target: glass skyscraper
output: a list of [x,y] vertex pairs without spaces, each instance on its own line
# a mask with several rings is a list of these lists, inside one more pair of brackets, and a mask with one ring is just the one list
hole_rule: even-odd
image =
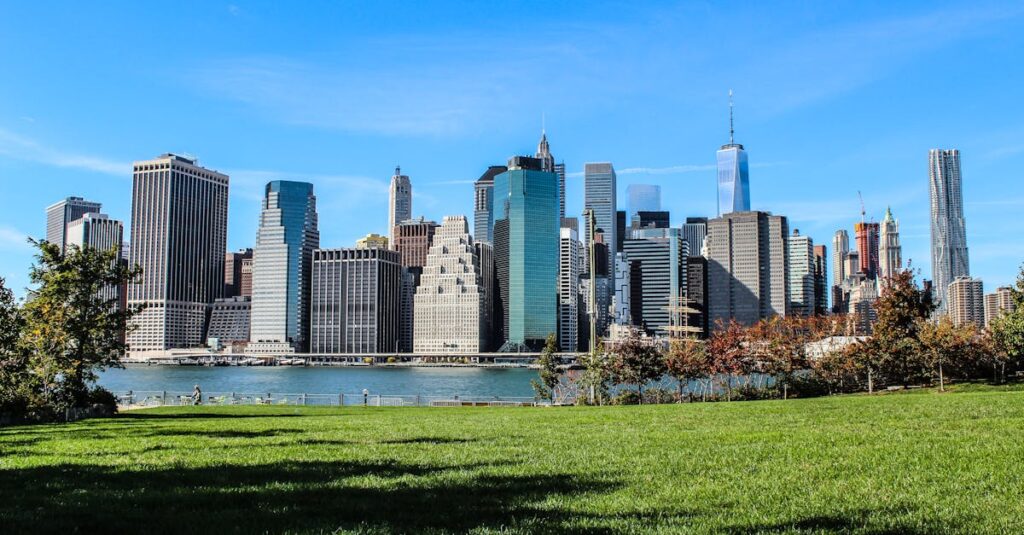
[[311,183],[290,181],[271,181],[266,187],[253,261],[253,285],[250,350],[272,352],[304,351],[308,350],[310,282],[313,250],[319,246],[319,237],[315,197]]
[[661,189],[659,185],[641,184],[632,184],[627,187],[628,209],[628,216],[632,222],[636,215],[640,211],[654,212],[661,211]]
[[510,160],[508,171],[494,176],[493,215],[495,223],[495,262],[501,262],[498,275],[508,278],[500,283],[507,288],[507,298],[502,296],[506,326],[504,350],[515,350],[525,347],[540,348],[549,334],[557,333],[557,314],[560,218],[559,177],[555,172],[543,171],[539,158],[515,157]]
[[734,212],[750,211],[750,205],[749,177],[747,155],[742,145],[731,143],[721,147],[717,154],[718,200],[718,216]]
[[[610,246],[605,249],[607,257],[603,263],[607,266],[614,267],[615,248],[619,241],[617,234],[617,176],[611,163],[586,163],[584,169],[584,207],[593,210],[596,228],[603,233],[603,241]],[[592,231],[587,223],[584,229],[582,240],[584,244],[584,255],[589,258],[589,248],[588,241]],[[597,301],[611,303],[614,284],[607,284],[607,296],[599,296]],[[589,260],[586,261],[584,271],[589,273]],[[598,324],[598,329],[601,333],[606,326]],[[585,224],[588,218],[584,218]]]

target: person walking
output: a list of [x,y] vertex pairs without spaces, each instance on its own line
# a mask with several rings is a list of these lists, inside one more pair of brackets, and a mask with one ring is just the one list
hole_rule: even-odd
[[198,384],[194,386],[194,390],[192,394],[192,405],[198,405],[202,403],[202,393],[199,385]]
[[363,388],[364,403],[364,407],[368,406],[368,397],[369,393],[368,389]]

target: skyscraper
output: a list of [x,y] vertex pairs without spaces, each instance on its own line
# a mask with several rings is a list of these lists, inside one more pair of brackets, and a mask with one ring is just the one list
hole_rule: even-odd
[[239,287],[239,296],[252,297],[252,284],[253,262],[251,257],[249,258],[243,258],[241,261],[240,280]]
[[290,181],[272,181],[266,185],[261,216],[253,258],[253,288],[250,337],[251,343],[247,349],[254,352],[303,352],[308,350],[311,266],[313,250],[319,246],[319,238],[316,202],[312,183]]
[[814,262],[814,315],[823,315],[827,313],[828,309],[829,290],[827,276],[827,249],[825,245],[817,245],[813,246]]
[[855,224],[855,237],[858,255],[860,262],[859,272],[864,274],[869,279],[874,280],[877,276],[879,265],[879,224],[872,222],[861,222]]
[[964,276],[955,278],[949,285],[947,291],[948,304],[947,311],[954,325],[959,326],[969,323],[973,323],[980,328],[984,326],[985,318],[983,285],[982,280]]
[[[224,297],[228,298],[242,295],[242,271],[243,261],[253,257],[253,249],[249,248],[240,250],[236,252],[226,252],[225,259],[224,286]],[[250,288],[250,294],[246,294],[251,296],[251,285]]]
[[703,255],[704,243],[707,233],[707,218],[701,217],[688,217],[682,227],[682,231],[683,239],[686,241],[690,257],[697,257]]
[[47,221],[46,230],[46,241],[56,245],[64,252],[65,245],[65,235],[67,225],[80,218],[87,213],[101,213],[101,203],[88,201],[80,197],[68,197],[47,207],[46,212]]
[[396,167],[394,176],[392,176],[389,188],[389,197],[388,228],[387,235],[392,238],[390,242],[394,248],[394,239],[395,228],[399,223],[408,219],[412,218],[412,187],[409,177],[401,174],[400,167]]
[[539,142],[535,158],[541,161],[541,170],[547,172],[552,172],[556,174],[558,178],[559,204],[559,222],[565,217],[565,185],[566,176],[564,163],[556,164],[546,137],[546,133],[542,127],[542,136]]
[[613,322],[618,325],[631,325],[631,265],[623,251],[616,254],[614,270],[614,293],[613,304],[614,308],[613,317]]
[[[120,252],[123,240],[123,224],[119,221],[110,219],[107,215],[93,212],[87,212],[67,225],[64,237],[65,250],[68,246],[76,246],[80,249],[90,248],[102,251],[115,251],[118,255],[114,260],[115,265],[123,261]],[[100,296],[109,302],[115,302],[120,306],[124,288],[120,286],[108,285],[100,292]]]
[[748,161],[743,145],[734,143],[732,91],[730,89],[730,139],[728,144],[722,146],[717,152],[718,208],[718,213],[720,217],[728,213],[749,211],[751,206],[750,199]]
[[212,307],[211,316],[207,336],[208,340],[215,339],[222,344],[244,343],[249,341],[250,337],[251,317],[251,298],[243,296],[237,296],[228,298],[216,299]]
[[650,335],[667,335],[670,326],[679,323],[674,321],[670,308],[683,305],[686,294],[687,272],[687,252],[679,228],[655,229],[636,230],[624,242],[624,252],[630,264],[630,308],[632,324],[643,329]]
[[[618,242],[617,230],[617,179],[615,171],[611,163],[586,163],[584,169],[584,187],[585,193],[584,208],[593,210],[596,230],[603,235],[604,243],[608,244],[607,251],[607,256],[603,261],[605,265],[614,268],[615,247]],[[588,240],[595,229],[589,228],[589,224],[585,224],[582,239],[584,246],[585,269],[589,269],[589,251]],[[611,304],[614,288],[613,280],[607,286],[607,294],[599,297],[599,301]],[[598,325],[599,331],[603,331],[603,325]]]
[[764,318],[786,314],[789,301],[787,289],[787,255],[788,223],[785,217],[756,211],[733,213],[709,220],[707,237],[709,294],[708,303],[709,322],[714,330],[716,321],[733,319],[745,325],[751,325]]
[[661,189],[659,185],[641,184],[632,184],[627,187],[627,202],[628,214],[631,222],[639,211],[654,212],[661,211]]
[[415,297],[436,229],[439,225],[433,221],[428,221],[422,218],[416,219],[409,219],[398,224],[395,229],[395,249],[401,256],[401,262],[403,267],[400,327],[400,339],[399,352],[412,352],[414,347],[415,329],[414,321],[415,315]]
[[133,317],[127,343],[131,353],[201,346],[204,340],[204,328],[209,307],[223,292],[224,260],[226,249],[229,176],[199,166],[196,160],[172,154],[164,154],[152,160],[133,163],[133,184],[130,250],[129,264],[142,266],[141,283],[128,285],[128,306],[145,305],[145,310]]
[[902,256],[899,232],[898,221],[892,216],[891,209],[887,208],[885,216],[881,224],[880,233],[879,258],[879,277],[884,280],[891,278],[895,275],[898,270],[902,268]]
[[420,284],[417,288],[415,298],[415,330],[414,345],[416,353],[479,353],[485,346],[486,341],[484,308],[485,302],[484,290],[481,285],[480,263],[469,232],[468,222],[465,216],[445,216],[440,227],[436,231],[426,259]]
[[946,294],[949,284],[958,277],[969,277],[969,261],[964,218],[960,159],[958,150],[931,149],[929,153],[929,167],[931,214],[931,242],[932,274],[939,312],[946,309]]
[[788,274],[790,302],[789,309],[792,314],[803,316],[812,316],[815,311],[815,261],[813,240],[808,236],[799,234],[799,230],[795,228],[788,241]]
[[548,335],[557,333],[558,257],[560,220],[559,208],[558,175],[542,170],[540,160],[527,157],[514,157],[509,161],[508,171],[494,177],[495,261],[499,277],[500,299],[506,325],[504,350],[514,350],[526,347],[540,348]]
[[397,352],[399,341],[399,316],[401,281],[401,269],[399,253],[382,248],[359,249],[345,248],[341,249],[318,249],[314,251],[311,298],[311,353],[340,353],[366,355]]
[[580,280],[582,261],[582,245],[578,238],[578,232],[570,228],[560,228],[558,287],[559,295],[559,317],[558,340],[560,349],[564,351],[577,351],[579,339],[579,326],[580,312],[579,308]]
[[836,314],[845,313],[847,308],[844,291],[841,286],[850,274],[847,270],[847,258],[849,254],[849,238],[846,229],[840,229],[835,232],[832,242],[833,247],[832,260],[832,285],[830,289],[832,302],[831,311]]
[[493,189],[495,176],[508,170],[506,166],[490,166],[474,184],[474,222],[473,235],[475,243],[493,243],[493,227],[494,223],[492,207],[493,203]]

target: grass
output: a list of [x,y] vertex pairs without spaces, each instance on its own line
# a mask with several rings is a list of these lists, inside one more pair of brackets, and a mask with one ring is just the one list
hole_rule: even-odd
[[155,409],[70,424],[0,428],[0,524],[4,532],[123,532],[146,533],[231,532],[553,532],[858,532],[863,533],[1024,532],[1024,392],[969,387],[958,393],[910,395],[850,396],[801,400],[602,408],[350,408],[236,407]]

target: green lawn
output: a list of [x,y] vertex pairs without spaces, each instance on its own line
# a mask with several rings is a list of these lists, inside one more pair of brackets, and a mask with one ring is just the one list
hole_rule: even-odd
[[528,532],[565,531],[620,532],[861,532],[865,533],[1024,532],[1024,392],[975,389],[963,393],[834,397],[804,400],[599,408],[354,408],[232,407],[141,410],[111,419],[0,429],[0,529],[4,532],[314,532]]

